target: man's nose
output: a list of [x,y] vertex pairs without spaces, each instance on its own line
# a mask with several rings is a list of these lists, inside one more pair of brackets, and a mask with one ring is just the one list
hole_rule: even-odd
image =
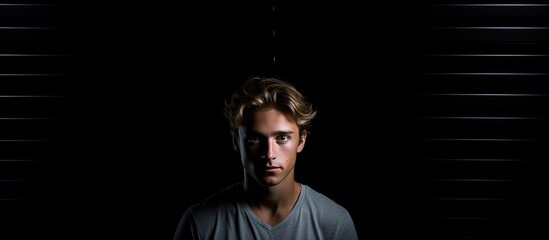
[[275,143],[272,141],[267,141],[265,144],[263,153],[261,157],[263,159],[269,160],[273,160],[276,159],[275,150]]

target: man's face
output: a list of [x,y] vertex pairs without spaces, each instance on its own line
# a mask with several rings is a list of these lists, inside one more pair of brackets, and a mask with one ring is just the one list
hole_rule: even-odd
[[296,123],[281,112],[275,109],[268,109],[254,112],[249,116],[249,120],[245,125],[241,125],[238,129],[237,147],[241,155],[241,160],[247,174],[251,176],[260,184],[266,186],[275,186],[284,181],[294,181],[294,170],[297,154],[303,150],[306,137],[304,132],[300,138],[298,127]]

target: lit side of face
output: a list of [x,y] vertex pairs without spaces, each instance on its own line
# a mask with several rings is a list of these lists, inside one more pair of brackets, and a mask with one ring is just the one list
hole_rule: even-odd
[[299,134],[299,129],[296,123],[282,112],[275,109],[269,109],[252,112],[245,124],[238,127],[238,135],[235,139],[235,146],[241,155],[241,160],[246,173],[263,186],[275,186],[285,181],[294,181],[294,170],[297,154],[303,150],[306,138],[306,132]]

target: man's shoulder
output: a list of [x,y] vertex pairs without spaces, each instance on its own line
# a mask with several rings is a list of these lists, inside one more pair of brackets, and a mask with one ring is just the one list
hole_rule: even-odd
[[303,200],[302,207],[300,211],[304,211],[308,212],[309,216],[314,222],[318,222],[322,228],[324,233],[334,237],[334,239],[341,234],[345,235],[347,239],[356,239],[355,235],[354,224],[351,215],[347,209],[327,196],[307,186],[303,187],[305,195]]
[[192,211],[193,215],[196,214],[212,211],[217,211],[222,208],[226,208],[238,203],[241,193],[241,189],[240,184],[236,183],[228,186],[216,192],[202,200],[190,206],[188,211]]
[[330,212],[331,215],[340,215],[345,217],[349,214],[347,209],[335,201],[324,194],[319,192],[305,184],[302,184],[303,188],[305,192],[304,200],[304,204],[311,208],[315,208],[315,211],[326,212]]
[[240,197],[241,189],[238,184],[233,184],[220,190],[200,201],[188,207],[184,213],[179,224],[175,239],[189,239],[185,237],[195,234],[203,235],[201,234],[208,234],[209,229],[213,229],[220,220],[230,219],[230,217],[237,213],[238,204],[240,204]]

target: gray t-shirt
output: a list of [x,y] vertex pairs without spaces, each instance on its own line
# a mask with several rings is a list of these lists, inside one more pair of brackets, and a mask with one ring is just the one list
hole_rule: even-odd
[[296,239],[303,240],[323,239],[330,240],[336,239],[347,240],[353,240],[358,239],[353,221],[348,211],[343,207],[324,195],[303,184],[299,197],[294,207],[288,216],[275,226],[271,226],[265,223],[258,218],[247,203],[243,199],[243,191],[241,185],[234,184],[201,202],[192,206],[184,213],[175,235],[175,240],[198,239],[217,239],[236,240],[259,239],[286,240]]

